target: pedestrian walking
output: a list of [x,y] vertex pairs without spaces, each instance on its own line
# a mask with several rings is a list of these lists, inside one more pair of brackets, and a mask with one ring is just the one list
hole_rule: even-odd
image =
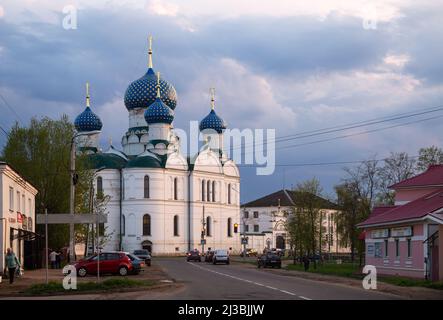
[[57,253],[56,258],[56,269],[60,269],[61,267],[61,254],[59,250],[55,253]]
[[16,272],[17,267],[18,268],[20,269],[21,265],[19,260],[11,248],[7,248],[7,253],[5,259],[5,264],[8,269],[9,277],[9,282],[11,285],[14,281],[14,277]]
[[57,255],[58,255],[56,251],[54,250],[53,249],[49,255],[49,260],[51,264],[51,268],[54,269],[58,266],[56,264],[57,262]]
[[310,262],[309,258],[305,255],[303,258],[304,270],[307,271],[309,270],[309,266]]

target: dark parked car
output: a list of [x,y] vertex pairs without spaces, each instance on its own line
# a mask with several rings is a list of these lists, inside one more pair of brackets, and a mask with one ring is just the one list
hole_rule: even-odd
[[136,275],[140,273],[142,271],[146,264],[144,259],[142,259],[133,254],[126,252],[125,254],[128,256],[132,263],[133,267],[132,272],[131,270],[130,274],[134,274]]
[[83,277],[89,274],[97,274],[98,264],[99,262],[99,270],[101,274],[118,274],[122,276],[125,276],[131,273],[137,272],[137,266],[134,266],[129,256],[124,252],[102,252],[99,256],[96,254],[92,256],[82,260],[74,264],[77,271],[78,276]]
[[204,261],[207,262],[212,262],[213,260],[214,255],[214,251],[210,250],[208,250],[205,255],[205,257]]
[[261,267],[265,268],[269,266],[270,267],[274,267],[281,268],[281,259],[279,255],[272,253],[268,253],[261,256],[257,259],[257,264],[258,268],[262,268]]
[[196,261],[201,262],[201,255],[199,251],[198,250],[194,250],[187,253],[187,261]]
[[147,266],[151,266],[151,259],[152,259],[149,251],[145,249],[139,249],[141,250],[136,250],[132,253],[139,258],[144,260]]

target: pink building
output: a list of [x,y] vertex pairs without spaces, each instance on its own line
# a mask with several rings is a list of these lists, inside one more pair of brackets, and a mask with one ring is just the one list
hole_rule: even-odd
[[435,165],[429,167],[427,171],[414,177],[405,180],[390,187],[396,192],[394,206],[375,207],[366,221],[362,222],[357,226],[364,229],[366,250],[366,264],[376,266],[378,274],[395,275],[418,278],[426,278],[434,281],[443,280],[443,165]]

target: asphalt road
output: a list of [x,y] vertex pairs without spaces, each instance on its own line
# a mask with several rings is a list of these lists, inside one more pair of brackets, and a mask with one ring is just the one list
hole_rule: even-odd
[[163,267],[170,277],[185,284],[184,289],[170,295],[166,295],[161,299],[189,299],[193,300],[236,299],[256,300],[260,299],[269,300],[273,299],[280,300],[300,299],[309,300],[324,299],[331,300],[350,300],[400,299],[396,296],[337,284],[333,284],[277,274],[266,270],[253,268],[241,264],[219,265],[201,262],[186,262],[185,258],[157,258],[156,263]]

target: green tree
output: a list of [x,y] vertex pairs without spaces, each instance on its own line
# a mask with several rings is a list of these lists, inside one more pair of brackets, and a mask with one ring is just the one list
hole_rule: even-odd
[[[1,156],[28,181],[37,188],[38,192],[35,202],[36,213],[43,213],[46,208],[49,213],[67,213],[69,209],[69,193],[70,177],[69,168],[71,139],[74,134],[74,127],[67,116],[63,116],[58,120],[53,120],[49,118],[38,119],[32,118],[28,127],[20,127],[17,122],[11,130]],[[68,244],[69,240],[68,225],[49,225],[49,246],[53,248],[59,248]],[[76,162],[79,175],[79,182],[76,187],[76,209],[82,202],[82,195],[88,188],[89,183],[88,172],[81,169],[85,164],[84,157],[79,157]],[[37,225],[37,232],[44,235],[43,226]],[[81,226],[76,226],[77,230],[81,230]]]
[[336,217],[337,231],[340,235],[340,241],[342,246],[349,246],[351,250],[351,261],[354,262],[356,253],[357,251],[361,258],[364,251],[361,243],[358,241],[358,237],[361,231],[355,226],[367,218],[371,209],[370,203],[368,198],[363,196],[359,191],[358,182],[354,181],[347,181],[335,187],[335,189],[337,196],[337,202],[340,210]]
[[[322,190],[319,180],[315,178],[298,184],[295,190],[296,194],[296,204],[292,211],[292,216],[289,217],[287,224],[287,230],[291,237],[294,237],[292,243],[295,248],[298,248],[300,255],[308,254],[316,254],[321,252],[321,246],[322,242],[321,238],[322,230],[322,215],[321,210],[324,202],[322,196],[321,198]],[[316,264],[314,259],[314,268],[316,268]]]

